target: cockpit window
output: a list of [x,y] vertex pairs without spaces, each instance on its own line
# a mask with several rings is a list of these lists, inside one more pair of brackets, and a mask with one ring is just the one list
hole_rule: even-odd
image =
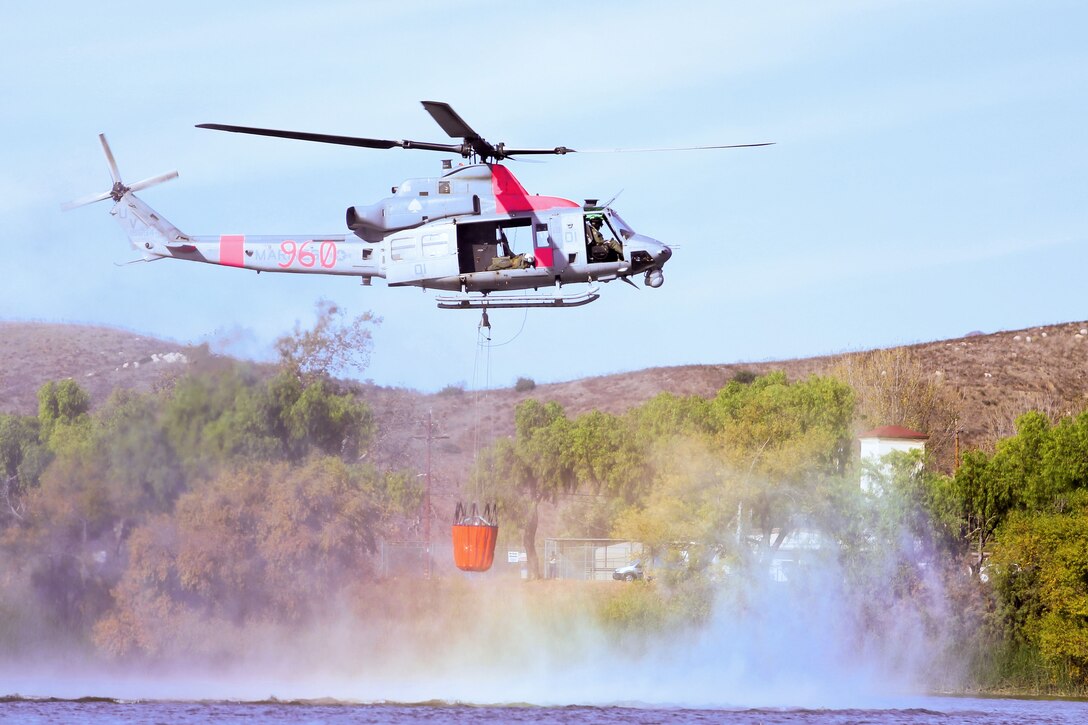
[[623,258],[623,247],[619,239],[627,239],[622,234],[618,234],[608,214],[603,212],[590,212],[585,214],[585,231],[587,259],[591,263],[599,263],[616,262]]
[[607,220],[612,227],[617,230],[625,241],[631,239],[635,234],[634,230],[614,211],[610,208],[605,210]]

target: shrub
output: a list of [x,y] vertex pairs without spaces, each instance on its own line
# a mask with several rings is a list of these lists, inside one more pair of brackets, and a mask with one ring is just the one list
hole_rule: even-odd
[[740,369],[735,372],[732,378],[732,380],[740,384],[751,384],[758,376],[755,372],[745,369]]

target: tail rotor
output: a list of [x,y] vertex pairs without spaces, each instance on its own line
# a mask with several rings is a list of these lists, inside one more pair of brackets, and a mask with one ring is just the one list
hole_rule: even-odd
[[99,134],[99,139],[106,157],[113,185],[109,191],[94,194],[63,204],[62,209],[67,211],[78,207],[112,198],[115,202],[119,202],[125,193],[139,191],[173,179],[179,175],[176,170],[142,180],[130,185],[125,185],[121,179],[115,159],[104,134]]

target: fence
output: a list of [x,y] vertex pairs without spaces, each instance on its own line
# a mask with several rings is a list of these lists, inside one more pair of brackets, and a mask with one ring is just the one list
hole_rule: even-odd
[[623,540],[601,539],[547,538],[544,543],[544,556],[543,561],[546,578],[553,578],[579,580],[611,580],[614,569],[628,564],[642,554],[642,544]]

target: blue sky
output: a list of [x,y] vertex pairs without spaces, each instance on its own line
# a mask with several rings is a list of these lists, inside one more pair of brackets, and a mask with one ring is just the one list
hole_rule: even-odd
[[271,340],[311,317],[319,297],[383,317],[367,377],[381,384],[436,390],[448,384],[484,385],[475,357],[478,313],[437,310],[430,292],[362,286],[350,278],[262,274],[168,261],[117,267],[134,256],[104,203],[62,214],[59,203],[109,187],[96,133],[105,132],[128,182],[177,168],[181,178],[140,195],[186,233],[339,233],[346,206],[373,202],[405,178],[437,174],[442,154],[368,150],[232,135],[192,128],[196,123],[215,122],[378,137],[442,141],[444,135],[418,102],[444,99],[489,140],[525,146],[636,147],[776,141],[771,148],[697,153],[568,156],[512,166],[529,191],[575,199],[621,195],[615,206],[635,229],[676,247],[660,290],[605,284],[601,301],[569,310],[494,311],[491,363],[491,384],[507,385],[523,375],[544,382],[665,365],[796,358],[1086,318],[1088,115],[1088,9],[1076,2],[694,2],[461,3],[189,2],[162,8],[110,2],[22,4],[5,12],[0,28],[0,248],[6,267],[0,290],[0,319],[102,323],[182,342],[226,340],[239,355],[268,356]]

